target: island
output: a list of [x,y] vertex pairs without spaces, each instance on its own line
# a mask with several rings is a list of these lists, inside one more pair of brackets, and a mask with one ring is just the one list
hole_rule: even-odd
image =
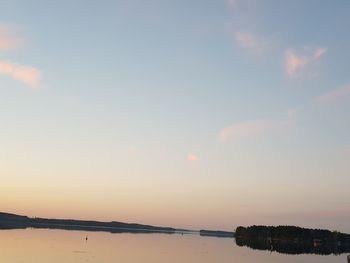
[[243,227],[237,227],[235,234],[236,242],[237,246],[246,246],[254,249],[274,251],[287,254],[321,254],[326,255],[333,254],[350,253],[350,234],[347,234],[336,231],[332,231],[321,229],[312,229],[293,226],[271,226],[253,225],[255,226]]
[[223,231],[215,230],[217,231],[209,230],[200,230],[200,232],[199,232],[201,236],[205,236],[220,237],[233,238],[235,234],[234,232]]

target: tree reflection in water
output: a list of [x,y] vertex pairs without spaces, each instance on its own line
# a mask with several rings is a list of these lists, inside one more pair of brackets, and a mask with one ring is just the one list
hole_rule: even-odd
[[[251,239],[236,237],[236,244],[239,246],[245,246],[253,249],[262,250],[275,251],[279,253],[288,254],[309,254],[332,255],[330,254],[338,255],[344,253],[350,253],[350,244],[329,243],[305,242],[295,241],[297,242],[290,241],[265,239],[261,238],[255,239]],[[350,263],[350,254],[347,258],[348,262]]]

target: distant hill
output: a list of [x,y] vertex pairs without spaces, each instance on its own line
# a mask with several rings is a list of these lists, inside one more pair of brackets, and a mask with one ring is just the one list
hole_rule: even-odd
[[175,233],[176,229],[168,227],[162,227],[132,223],[126,223],[113,221],[109,222],[90,221],[84,220],[62,219],[32,218],[25,216],[7,213],[0,212],[0,229],[30,228],[41,228],[64,229],[76,230],[95,231],[105,231],[114,233],[125,232],[154,232],[171,233]]

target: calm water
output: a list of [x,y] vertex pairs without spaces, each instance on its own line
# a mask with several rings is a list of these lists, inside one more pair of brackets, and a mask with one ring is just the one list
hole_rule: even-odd
[[[301,262],[310,262],[347,263],[347,253],[337,256],[307,255],[287,255],[254,250],[244,247],[237,247],[233,239],[206,237],[202,237],[195,235],[139,234],[114,234],[98,232],[87,232],[56,230],[38,230],[29,229],[25,230],[0,230],[0,262],[11,263],[15,262],[32,263],[71,263],[90,262],[95,263],[118,262],[129,263],[142,262],[146,263],[198,262],[204,263],[209,262],[217,263],[234,262]],[[88,242],[84,240],[88,235]]]

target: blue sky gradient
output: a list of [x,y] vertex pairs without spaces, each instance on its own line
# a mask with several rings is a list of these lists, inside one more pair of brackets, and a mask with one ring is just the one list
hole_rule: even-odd
[[350,60],[349,1],[268,1],[241,0],[225,1],[125,1],[0,1],[0,124],[0,173],[4,190],[0,194],[0,207],[6,210],[34,215],[123,220],[183,227],[231,228],[247,224],[294,224],[350,231],[349,159],[350,155],[350,84],[348,64]]

